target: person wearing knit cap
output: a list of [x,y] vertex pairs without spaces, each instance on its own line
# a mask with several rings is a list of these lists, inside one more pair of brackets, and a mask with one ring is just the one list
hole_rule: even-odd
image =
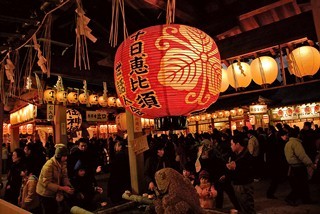
[[58,213],[58,203],[56,199],[56,196],[63,192],[63,193],[72,194],[74,193],[74,189],[72,187],[67,174],[67,168],[66,164],[68,152],[68,150],[66,146],[62,144],[56,144],[55,154],[52,158],[48,160],[42,168],[36,188],[36,192],[39,194],[42,211],[43,214],[51,214]]

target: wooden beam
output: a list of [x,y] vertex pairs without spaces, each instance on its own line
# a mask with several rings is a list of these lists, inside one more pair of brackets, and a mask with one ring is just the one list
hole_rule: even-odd
[[313,15],[314,23],[317,35],[317,41],[320,42],[320,1],[318,0],[311,0],[312,13]]
[[[316,39],[316,35],[312,14],[311,12],[306,12],[265,26],[231,37],[222,40],[216,41],[218,48],[219,46],[220,54],[222,59],[227,59],[236,56],[251,52],[292,41],[298,39],[305,37],[312,40]],[[304,26],[298,28],[292,26]]]

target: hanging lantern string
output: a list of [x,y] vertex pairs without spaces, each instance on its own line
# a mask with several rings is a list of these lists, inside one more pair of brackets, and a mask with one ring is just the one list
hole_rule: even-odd
[[260,74],[261,76],[263,85],[267,84],[266,83],[266,79],[264,70],[261,59],[262,58],[258,57]]
[[128,37],[128,33],[125,20],[125,13],[124,4],[124,0],[112,0],[112,18],[111,25],[110,29],[109,42],[112,47],[114,47],[117,45],[118,39],[119,20],[119,7],[121,12],[123,24],[123,32],[124,40]]
[[166,24],[173,24],[175,21],[175,14],[176,0],[168,0],[167,3],[166,18]]

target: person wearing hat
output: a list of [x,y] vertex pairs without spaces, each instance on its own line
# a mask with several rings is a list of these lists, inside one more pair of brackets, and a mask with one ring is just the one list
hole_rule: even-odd
[[36,192],[39,194],[42,211],[43,214],[54,214],[58,213],[58,203],[56,199],[57,193],[60,192],[69,194],[73,194],[74,190],[72,187],[68,177],[67,170],[66,162],[67,160],[68,150],[66,146],[62,144],[56,144],[55,154],[52,158],[48,160],[42,168],[36,188]]
[[209,180],[210,177],[208,172],[204,170],[201,170],[199,174],[199,176],[200,184],[196,185],[195,188],[199,196],[200,206],[205,209],[213,209],[214,207],[214,200],[217,195],[217,192],[214,187],[213,184],[210,183]]
[[234,153],[234,155],[226,166],[228,170],[227,174],[230,176],[233,183],[233,185],[241,210],[239,210],[241,213],[252,214],[256,213],[254,208],[253,185],[253,161],[254,159],[248,150],[247,146],[248,144],[248,138],[241,134],[233,136],[231,143],[231,148]]

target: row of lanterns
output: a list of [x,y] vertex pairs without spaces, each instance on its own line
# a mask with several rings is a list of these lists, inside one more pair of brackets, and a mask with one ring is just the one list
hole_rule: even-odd
[[313,106],[309,105],[301,106],[297,106],[293,108],[294,107],[287,107],[278,109],[277,114],[280,117],[284,116],[286,114],[288,116],[292,116],[294,114],[299,114],[303,113],[307,114],[316,113],[320,113],[320,105],[318,104],[317,104]]
[[110,125],[100,125],[99,129],[100,131],[100,133],[109,133],[107,134],[113,133],[117,133],[117,127],[116,125],[112,125],[108,124]]
[[[263,56],[257,58],[252,61],[250,65],[244,62],[237,62],[230,65],[226,70],[222,68],[222,80],[221,85],[220,92],[226,91],[230,85],[234,88],[245,87],[249,86],[252,80],[259,85],[269,84],[273,83],[276,79],[278,75],[278,65],[275,59],[271,57],[267,56]],[[289,72],[294,75],[300,78],[304,76],[311,76],[317,73],[320,67],[320,55],[319,51],[315,48],[310,46],[303,46],[293,50],[287,57],[288,65]]]
[[33,124],[26,124],[28,125],[23,125],[19,127],[19,133],[24,134],[29,134],[29,135],[33,134]]
[[10,130],[11,124],[3,123],[3,135],[10,134],[11,133]]
[[[126,113],[121,113],[117,115],[115,120],[117,128],[122,131],[127,130]],[[141,127],[143,128],[147,128],[154,127],[154,119],[140,118],[141,120]]]
[[244,114],[244,110],[241,108],[236,108],[238,109],[233,109],[229,111],[228,110],[215,112],[210,114],[210,113],[198,115],[188,117],[188,121],[190,122],[197,121],[202,121],[207,120],[212,118],[213,119],[222,118],[226,118],[230,116],[234,117],[235,116],[242,116]]
[[73,92],[67,93],[66,91],[62,91],[56,92],[55,90],[49,89],[44,91],[44,101],[48,103],[50,102],[53,103],[57,101],[59,103],[63,103],[67,102],[71,104],[75,104],[79,102],[81,104],[99,105],[103,107],[122,107],[122,105],[119,99],[115,97],[111,97],[99,96],[95,94],[92,94],[88,96],[84,93],[78,94],[77,92]]

